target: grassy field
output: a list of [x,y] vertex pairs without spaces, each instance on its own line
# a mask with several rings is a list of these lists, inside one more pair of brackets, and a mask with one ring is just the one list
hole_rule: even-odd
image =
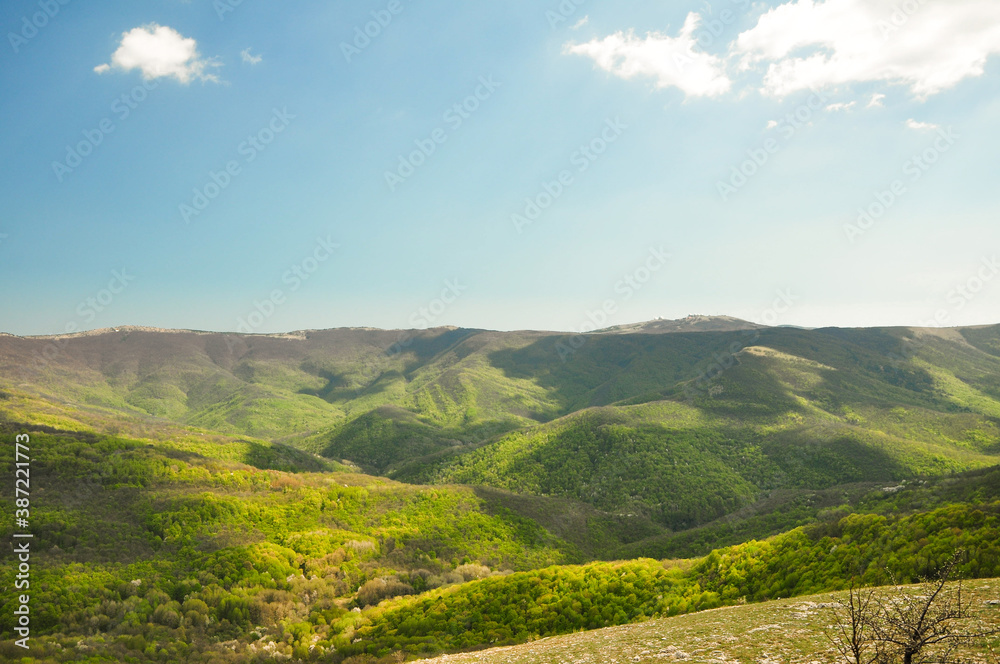
[[[669,662],[684,662],[692,664],[838,664],[842,661],[825,635],[825,630],[832,622],[831,604],[842,598],[845,593],[832,593],[750,605],[720,608],[699,613],[543,639],[517,646],[444,656],[424,661],[445,664],[646,664]],[[1000,602],[1000,579],[967,582],[964,586],[971,598],[977,629],[987,625],[1000,629],[1000,605],[987,605],[988,600]],[[1000,638],[961,651],[967,662],[977,664],[996,664],[1000,659]]]

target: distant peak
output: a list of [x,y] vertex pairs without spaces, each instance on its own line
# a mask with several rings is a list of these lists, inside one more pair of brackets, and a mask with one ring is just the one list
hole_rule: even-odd
[[768,326],[757,324],[730,316],[714,316],[693,314],[677,320],[669,320],[660,318],[650,321],[621,325],[599,330],[595,333],[606,334],[656,334],[694,332],[714,332],[762,329]]

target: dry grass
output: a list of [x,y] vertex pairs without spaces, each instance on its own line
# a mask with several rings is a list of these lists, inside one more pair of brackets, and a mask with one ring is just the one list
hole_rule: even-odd
[[[841,664],[824,633],[824,627],[832,623],[830,604],[843,596],[842,592],[752,605],[724,608],[689,615],[544,639],[523,645],[440,657],[430,661],[442,664],[632,664],[674,662],[694,664]],[[1000,606],[986,603],[1000,600],[1000,580],[978,580],[965,583],[964,589],[970,592],[977,623],[1000,627]],[[968,661],[978,664],[997,664],[1000,660],[1000,639],[963,653]]]

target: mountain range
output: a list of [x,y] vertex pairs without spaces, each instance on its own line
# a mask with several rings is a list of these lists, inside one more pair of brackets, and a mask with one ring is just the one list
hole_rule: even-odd
[[404,331],[364,329],[315,330],[276,335],[237,335],[124,327],[62,337],[0,337],[0,374],[5,387],[128,421],[157,420],[237,436],[261,438],[354,466],[370,474],[421,483],[462,483],[533,495],[567,498],[612,513],[631,514],[672,530],[683,530],[734,513],[775,492],[792,489],[819,490],[850,482],[892,482],[916,475],[966,470],[995,463],[1000,451],[1000,327],[831,329],[764,328],[732,318],[693,316],[680,321],[659,321],[586,335],[445,328]]
[[[162,657],[148,640],[170,642],[169,655],[215,662],[227,638],[245,649],[271,647],[306,660],[312,643],[334,659],[458,650],[754,600],[836,589],[845,583],[850,560],[863,560],[871,581],[882,567],[915,581],[960,538],[977,552],[968,573],[982,576],[998,571],[996,466],[1000,463],[1000,327],[823,329],[773,328],[725,317],[694,316],[579,334],[446,328],[399,331],[355,328],[252,335],[121,327],[73,335],[38,337],[0,336],[0,432],[30,434],[37,452],[32,474],[40,504],[31,517],[39,532],[40,624],[50,656],[62,662],[60,638],[80,639],[111,657]],[[510,616],[476,588],[513,596],[564,598],[550,607]],[[564,609],[583,585],[595,583],[615,609]],[[628,574],[640,585],[620,596],[601,584]],[[782,569],[801,564],[815,571],[788,576]],[[459,638],[448,621],[465,621],[467,637]],[[434,602],[444,602],[437,624],[427,616]],[[193,637],[200,659],[189,654]]]

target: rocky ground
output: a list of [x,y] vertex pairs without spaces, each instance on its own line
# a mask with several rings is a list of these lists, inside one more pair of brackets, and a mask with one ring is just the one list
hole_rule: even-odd
[[[825,628],[833,623],[832,605],[843,594],[829,594],[753,605],[730,607],[683,616],[539,640],[523,645],[445,656],[427,661],[445,664],[495,663],[502,664],[635,664],[658,662],[683,662],[691,664],[835,664],[841,661],[825,634]],[[976,625],[1000,627],[1000,580],[966,582],[963,590],[970,592]],[[1000,660],[1000,638],[963,652],[967,662],[979,664],[997,664]]]

